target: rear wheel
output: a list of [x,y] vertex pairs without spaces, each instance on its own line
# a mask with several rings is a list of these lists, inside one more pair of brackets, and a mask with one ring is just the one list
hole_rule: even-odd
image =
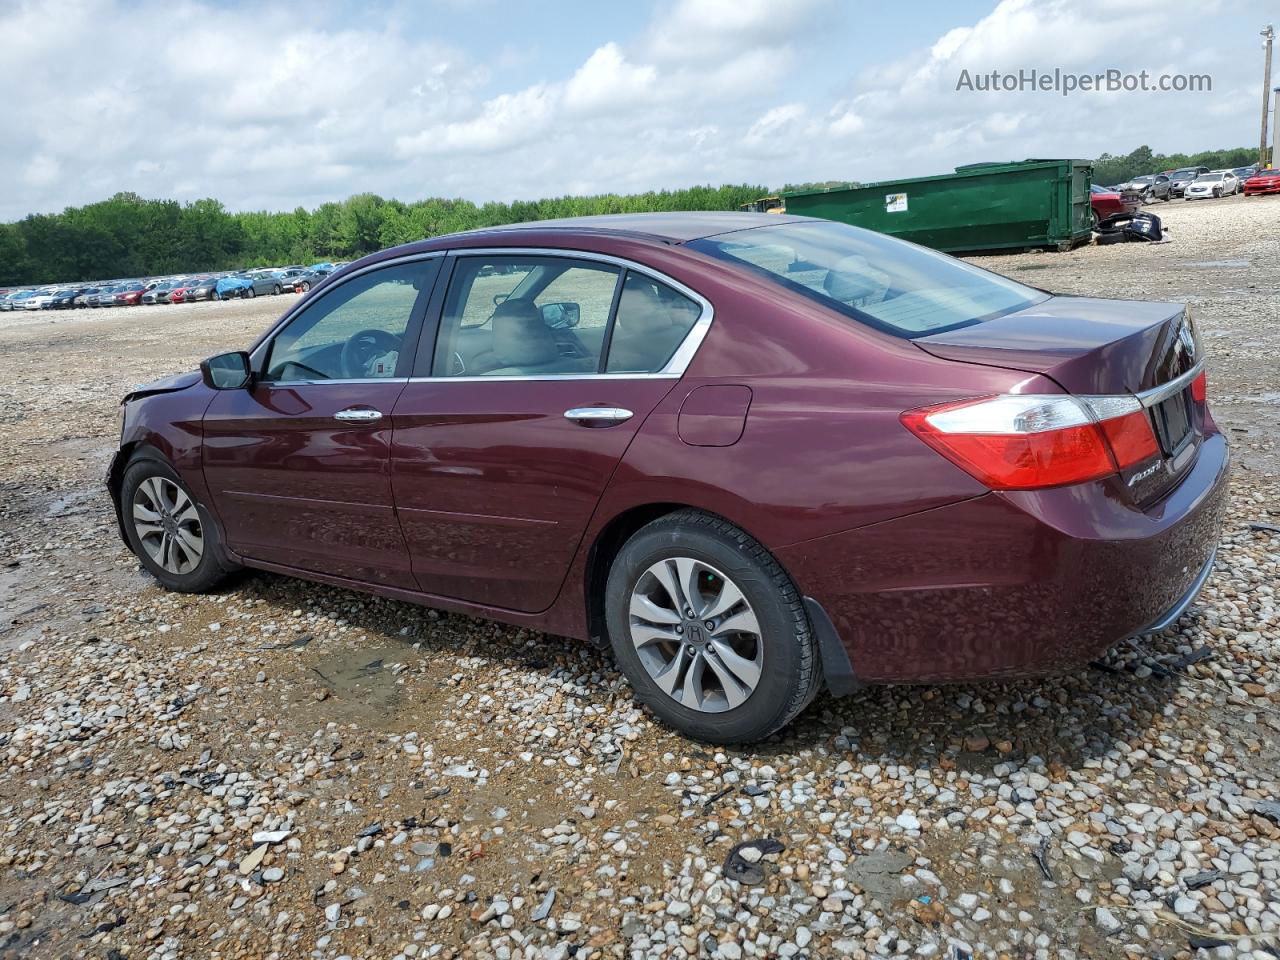
[[164,587],[181,592],[205,592],[217,586],[235,567],[223,559],[217,528],[206,508],[199,504],[174,469],[162,461],[142,457],[134,461],[124,473],[120,493],[121,513],[130,546],[146,568]]
[[297,284],[296,289],[304,293],[310,289],[310,284],[305,281]]
[[283,293],[281,285],[277,284],[273,287],[273,295],[279,295]]
[[817,648],[801,597],[786,573],[760,543],[722,519],[688,509],[668,515],[644,527],[625,544],[611,566],[606,591],[607,621],[612,648],[637,697],[668,724],[690,737],[714,743],[751,742],[769,736],[793,720],[815,696],[822,678]]

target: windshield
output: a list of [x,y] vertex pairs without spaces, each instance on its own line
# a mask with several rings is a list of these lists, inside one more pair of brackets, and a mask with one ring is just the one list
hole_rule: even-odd
[[1048,298],[1047,294],[931,250],[864,229],[838,223],[820,222],[782,224],[734,232],[694,241],[688,246],[746,267],[818,303],[893,335],[912,338],[964,326],[1023,308]]
[[1176,178],[1193,177],[1198,174],[1198,170],[1194,168],[1176,170],[1172,176]]
[[1205,174],[1197,177],[1197,182],[1209,182],[1220,181],[1224,178],[1222,174]]
[[1133,182],[1137,182],[1146,183],[1154,181],[1154,177],[1149,175],[1145,175],[1141,176],[1133,177]]

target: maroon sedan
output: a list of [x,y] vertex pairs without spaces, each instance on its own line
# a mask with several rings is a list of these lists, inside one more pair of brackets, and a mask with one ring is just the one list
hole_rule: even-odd
[[126,542],[160,583],[180,591],[208,591],[239,565],[288,574],[608,645],[642,701],[688,735],[716,742],[752,741],[782,728],[824,687],[843,695],[863,684],[1039,675],[1080,665],[1122,638],[1169,626],[1194,598],[1211,570],[1226,493],[1229,451],[1207,408],[1201,344],[1184,305],[1054,296],[914,245],[838,223],[764,213],[627,215],[543,222],[437,238],[371,255],[325,278],[254,345],[128,395],[109,484]]

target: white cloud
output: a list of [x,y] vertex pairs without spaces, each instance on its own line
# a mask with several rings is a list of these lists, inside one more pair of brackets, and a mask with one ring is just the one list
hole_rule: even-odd
[[24,171],[22,179],[31,186],[44,186],[54,183],[58,178],[61,171],[61,165],[57,158],[44,153],[39,153],[32,157]]
[[[432,195],[462,195],[478,201],[615,190],[641,190],[706,182],[752,182],[767,185],[826,179],[866,180],[943,172],[970,160],[1089,155],[1150,143],[1156,150],[1223,146],[1256,140],[1256,29],[1206,28],[1194,10],[1229,10],[1220,0],[1000,0],[966,26],[933,30],[927,17],[893,21],[895,58],[883,63],[877,38],[840,0],[655,0],[649,22],[629,36],[596,35],[588,22],[565,25],[548,13],[546,34],[527,37],[426,29],[411,5],[357,18],[334,0],[252,7],[201,0],[59,0],[0,2],[0,36],[15,38],[0,61],[0,126],[11,134],[0,154],[0,181],[16,187],[0,196],[0,220],[91,201],[121,190],[182,199],[214,195],[233,208],[291,209],[368,190],[409,200]],[[960,69],[1016,71],[1025,67],[1089,72],[1109,68],[1213,73],[1213,95],[974,93],[955,90]],[[435,17],[491,23],[504,5],[455,0],[431,7]],[[903,29],[918,40],[908,53],[900,43]],[[580,53],[567,57],[570,33]]]
[[430,127],[414,135],[401,137],[396,143],[402,156],[444,153],[492,153],[527,144],[548,129],[558,109],[561,95],[557,89],[536,85],[512,94],[502,94],[481,104],[477,115],[470,119]]
[[657,72],[654,66],[628,63],[616,42],[610,42],[596,50],[568,81],[565,92],[565,104],[569,109],[585,112],[607,108],[616,109],[646,100],[652,96],[656,88]]

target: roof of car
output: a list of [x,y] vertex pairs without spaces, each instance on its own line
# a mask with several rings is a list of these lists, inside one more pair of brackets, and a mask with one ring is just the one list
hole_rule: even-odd
[[752,228],[811,219],[777,214],[728,211],[702,211],[613,214],[533,221],[484,228],[466,233],[502,233],[526,230],[553,230],[598,232],[644,236],[670,243],[682,243],[710,236]]

